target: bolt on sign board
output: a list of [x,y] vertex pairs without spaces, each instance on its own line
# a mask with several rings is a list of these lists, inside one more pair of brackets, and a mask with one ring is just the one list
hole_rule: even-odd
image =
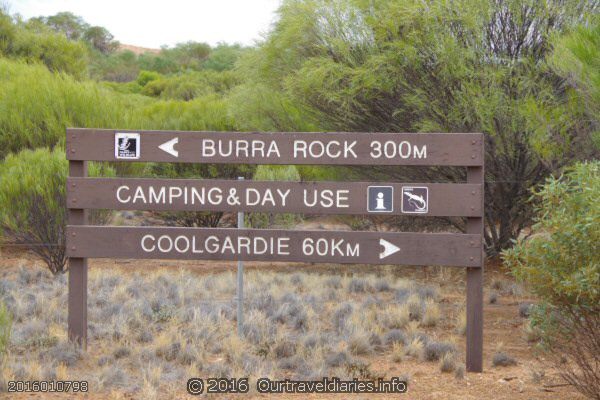
[[[482,133],[346,133],[330,132],[308,133],[142,131],[68,128],[66,148],[70,174],[67,180],[67,205],[69,210],[66,249],[69,260],[69,338],[85,346],[87,341],[87,258],[123,258],[337,263],[341,264],[432,265],[464,267],[467,273],[467,367],[469,371],[482,371],[483,311],[482,284],[484,259],[483,254],[483,178],[484,146]],[[466,233],[367,232],[207,228],[87,226],[86,211],[90,209],[247,212],[353,215],[403,215],[415,217],[440,216],[465,217],[467,222]],[[467,167],[467,181],[459,183],[387,182],[293,182],[202,179],[87,178],[87,161],[208,163],[213,164],[364,165]]]

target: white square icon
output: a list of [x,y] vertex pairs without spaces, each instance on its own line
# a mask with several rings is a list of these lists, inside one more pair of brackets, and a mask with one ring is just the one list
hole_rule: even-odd
[[410,187],[402,187],[402,196],[401,209],[402,213],[415,213],[424,214],[428,212],[428,187]]
[[115,159],[139,159],[140,155],[141,144],[140,135],[139,133],[115,133]]

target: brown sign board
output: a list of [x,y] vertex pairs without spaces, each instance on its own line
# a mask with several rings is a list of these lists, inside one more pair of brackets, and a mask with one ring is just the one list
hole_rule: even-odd
[[479,166],[483,164],[483,135],[476,133],[340,133],[334,132],[288,133],[168,131],[140,131],[71,128],[67,129],[67,159],[72,160],[206,163],[247,164],[382,165],[456,166]]
[[358,264],[435,265],[481,267],[481,235],[473,234],[326,231],[302,231],[251,229],[148,227],[69,226],[67,230],[69,241],[66,256],[80,258],[120,258],[255,261]]
[[276,213],[377,215],[458,216],[468,217],[482,215],[482,186],[478,184],[426,183],[317,182],[245,181],[231,180],[167,179],[110,178],[67,178],[67,204],[72,208],[99,209],[192,211],[261,212]]
[[[315,263],[466,266],[466,366],[468,371],[482,372],[483,326],[484,141],[481,133],[349,133],[327,132],[297,133],[142,131],[68,128],[66,146],[69,169],[67,204],[69,211],[66,246],[69,263],[68,338],[85,346],[87,339],[87,258],[119,258],[217,260]],[[273,182],[187,179],[87,178],[87,161],[172,162],[181,163],[228,164],[343,165],[467,167],[467,183]],[[243,211],[277,213],[448,216],[466,217],[466,233],[432,233],[270,230],[242,229]],[[87,225],[86,209],[103,209],[217,211],[238,212],[239,229],[159,227],[111,227]],[[238,279],[238,289],[242,291],[243,286]]]

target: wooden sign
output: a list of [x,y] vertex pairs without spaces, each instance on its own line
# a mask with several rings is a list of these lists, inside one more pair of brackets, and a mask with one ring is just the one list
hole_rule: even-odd
[[67,156],[68,160],[174,162],[194,163],[261,164],[395,165],[421,165],[464,166],[481,165],[483,158],[483,138],[482,134],[462,133],[330,133],[263,133],[219,132],[142,131],[105,130],[97,129],[67,129]]
[[351,264],[382,264],[467,266],[481,267],[480,235],[441,233],[354,232],[348,231],[300,231],[256,229],[183,228],[71,226],[68,230],[69,244],[67,251],[68,257],[211,260],[330,263]]
[[[460,133],[295,133],[140,131],[68,128],[66,146],[69,169],[67,184],[67,206],[69,210],[66,244],[69,266],[68,331],[70,340],[87,345],[87,258],[137,258],[326,263],[347,264],[434,265],[466,267],[467,370],[481,372],[483,340],[483,241],[484,139],[482,134]],[[166,162],[220,164],[274,164],[428,166],[467,167],[467,183],[309,182],[281,182],[184,179],[87,178],[87,161]],[[214,211],[238,213],[238,221],[244,221],[241,212],[423,216],[440,217],[466,217],[466,233],[430,233],[274,230],[158,227],[111,227],[87,225],[87,209],[191,211]]]
[[482,186],[477,184],[378,183],[358,182],[287,182],[173,179],[78,178],[67,178],[68,193],[67,202],[69,206],[93,209],[194,211],[207,211],[321,214],[376,214],[435,216],[476,216],[481,214]]

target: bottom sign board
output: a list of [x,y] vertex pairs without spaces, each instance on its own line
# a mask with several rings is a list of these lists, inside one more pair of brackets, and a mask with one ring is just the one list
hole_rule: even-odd
[[125,258],[211,260],[227,260],[359,264],[437,265],[477,267],[481,266],[481,235],[475,234],[326,231],[302,231],[250,229],[145,227],[68,226],[67,231],[67,256],[78,258]]

